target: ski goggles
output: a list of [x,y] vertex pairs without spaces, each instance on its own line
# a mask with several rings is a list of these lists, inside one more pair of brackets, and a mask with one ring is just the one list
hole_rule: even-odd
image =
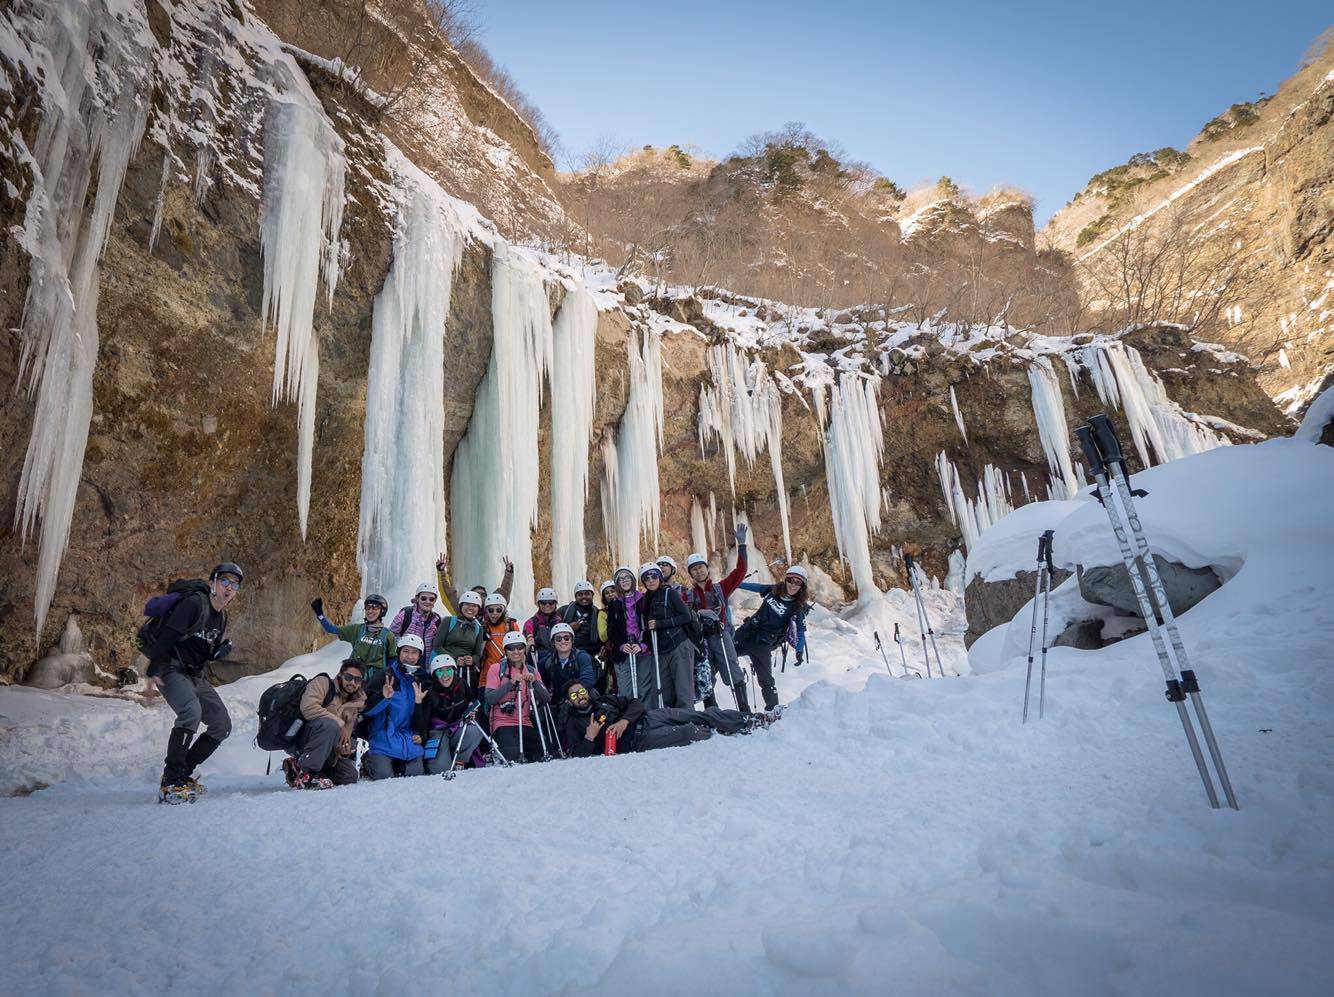
[[433,675],[437,678],[441,679],[452,680],[456,674],[456,668],[452,666],[442,666],[433,670]]

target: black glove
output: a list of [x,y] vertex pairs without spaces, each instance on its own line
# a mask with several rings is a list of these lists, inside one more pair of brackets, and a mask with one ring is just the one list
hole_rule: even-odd
[[222,660],[229,656],[233,648],[233,642],[229,640],[224,640],[213,654],[213,660]]
[[737,523],[735,530],[735,539],[738,546],[745,545],[747,540],[748,526],[744,523]]
[[322,617],[324,614],[322,597],[316,597],[310,604],[310,606],[316,615]]

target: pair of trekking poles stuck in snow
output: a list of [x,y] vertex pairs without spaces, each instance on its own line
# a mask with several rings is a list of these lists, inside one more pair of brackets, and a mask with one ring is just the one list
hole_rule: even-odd
[[[919,580],[919,567],[913,555],[905,553],[904,558],[908,578],[913,595],[918,622],[926,678],[932,677],[931,668],[931,659],[928,653],[928,639],[934,656],[939,677],[945,677],[934,630],[921,591]],[[894,625],[893,641],[898,645],[905,678],[910,673],[899,625],[896,621]],[[873,631],[876,648],[880,652],[888,671],[892,671],[878,631]],[[920,678],[921,674],[913,670],[913,676]]]
[[[1218,810],[1220,802],[1192,720],[1185,704],[1188,697],[1228,805],[1235,810],[1239,808],[1203,699],[1133,500],[1148,494],[1142,490],[1132,490],[1121,446],[1108,417],[1102,413],[1074,431],[1095,482],[1096,496],[1106,513],[1166,681],[1166,699],[1175,706],[1211,806]],[[1047,613],[1045,606],[1050,594],[1051,554],[1051,530],[1040,540],[1038,579],[1035,586],[1034,627],[1036,631],[1037,591],[1045,583],[1042,664],[1039,698],[1039,717],[1042,713],[1045,679]],[[1031,631],[1027,672],[1031,680],[1033,635]],[[1029,683],[1026,679],[1024,715],[1027,719]],[[1124,512],[1124,522],[1117,508],[1113,488]]]

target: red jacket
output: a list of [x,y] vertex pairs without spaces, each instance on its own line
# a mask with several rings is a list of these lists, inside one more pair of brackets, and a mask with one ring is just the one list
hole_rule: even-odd
[[745,577],[747,572],[747,547],[743,544],[738,547],[737,562],[735,568],[716,584],[710,579],[705,581],[702,585],[697,583],[683,592],[687,604],[696,611],[707,610],[718,610],[725,625],[730,627],[730,612],[727,606],[727,602]]

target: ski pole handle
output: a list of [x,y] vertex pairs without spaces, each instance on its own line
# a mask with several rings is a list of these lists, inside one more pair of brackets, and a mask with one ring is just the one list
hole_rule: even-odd
[[1114,427],[1105,413],[1093,416],[1088,420],[1088,424],[1091,428],[1095,442],[1106,463],[1111,464],[1123,463],[1123,454]]
[[1053,546],[1054,530],[1049,529],[1043,533],[1042,540],[1045,546],[1042,552],[1042,558],[1045,562],[1049,573],[1054,572],[1053,553]]
[[1074,431],[1091,473],[1096,478],[1106,476],[1106,468],[1101,454],[1093,438],[1092,428],[1086,425],[1077,427]]
[[897,622],[894,625],[894,638],[895,642],[900,642],[900,628]]
[[882,644],[880,636],[878,631],[873,631],[873,634],[877,650],[882,650]]

